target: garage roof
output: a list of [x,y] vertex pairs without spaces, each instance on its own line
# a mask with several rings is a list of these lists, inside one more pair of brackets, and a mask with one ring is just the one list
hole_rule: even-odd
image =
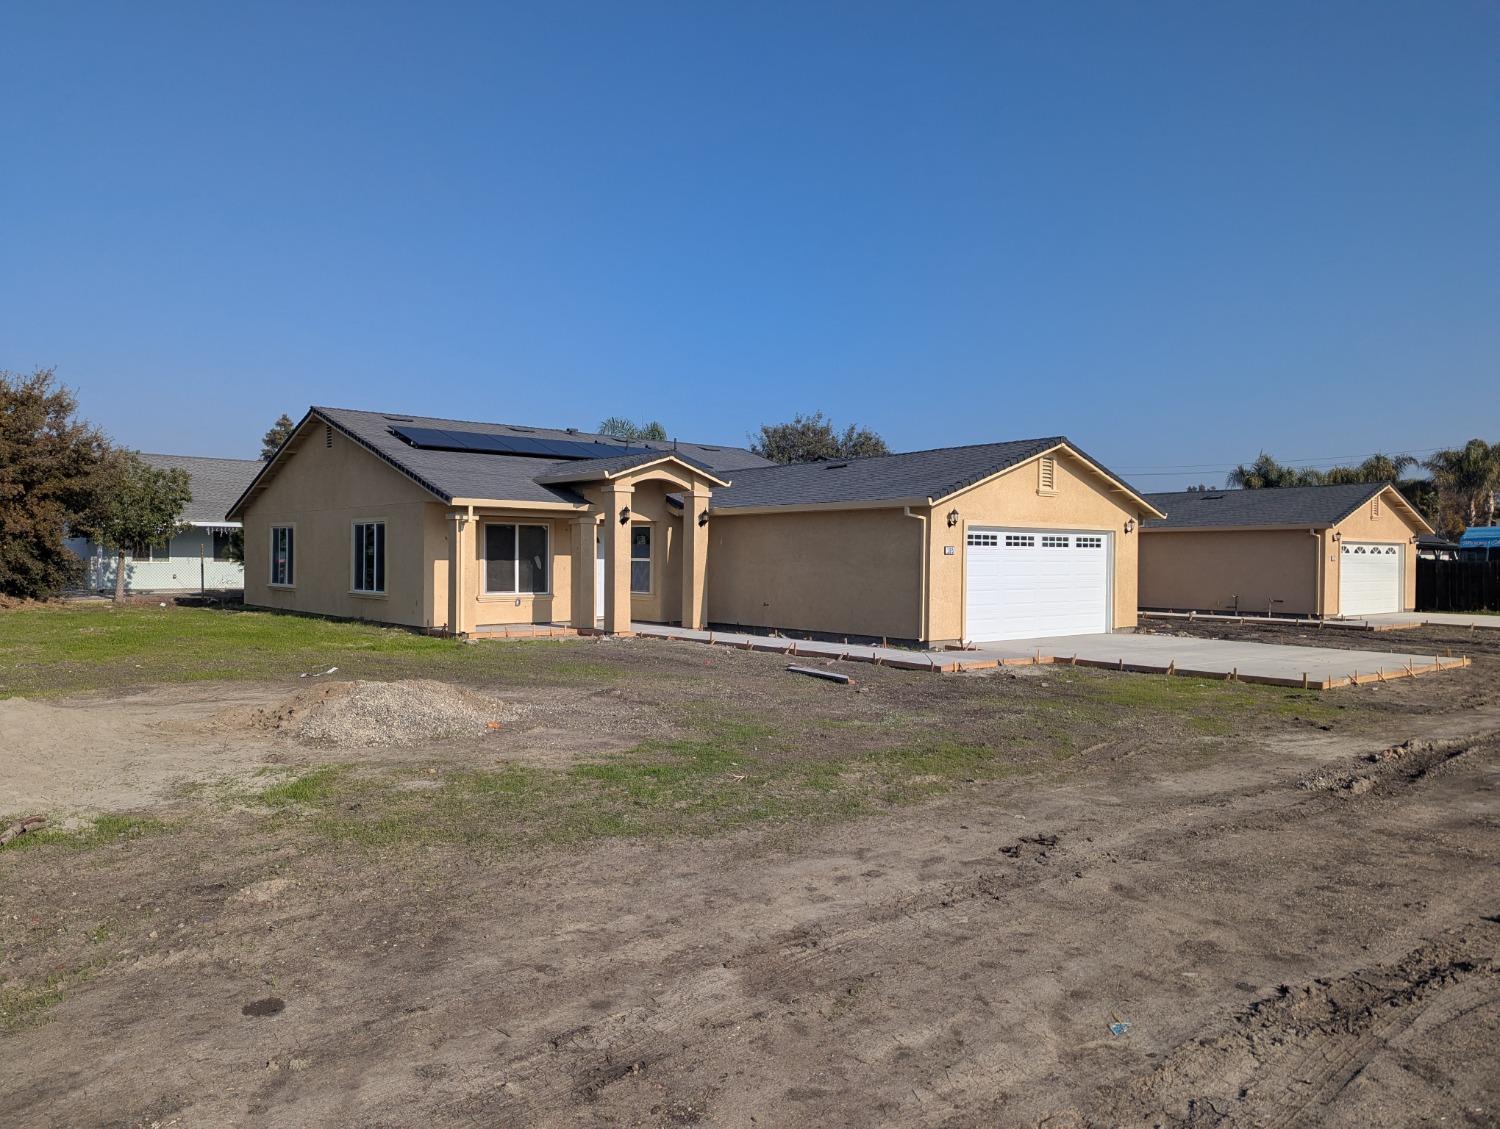
[[1361,483],[1337,485],[1160,493],[1146,495],[1155,508],[1166,513],[1166,518],[1145,521],[1142,529],[1155,530],[1285,526],[1296,528],[1328,527],[1339,523],[1381,492],[1389,490],[1401,508],[1427,531],[1430,527],[1390,483]]
[[820,505],[917,504],[941,500],[1044,453],[1064,447],[1140,502],[1144,498],[1063,436],[1040,438],[928,450],[864,458],[737,470],[730,488],[714,492],[712,506],[716,510]]

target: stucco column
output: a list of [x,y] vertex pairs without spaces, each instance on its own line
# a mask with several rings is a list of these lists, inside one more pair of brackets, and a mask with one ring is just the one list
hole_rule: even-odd
[[[631,621],[630,610],[630,541],[631,529],[629,514],[633,492],[633,486],[612,484],[603,490],[604,526],[605,585],[604,630],[611,633],[629,633]],[[622,509],[626,515],[624,523],[620,520]]]
[[460,512],[451,512],[448,516],[450,525],[449,548],[449,574],[448,625],[449,633],[456,636],[468,635],[473,627],[468,621],[468,615],[472,608],[471,601],[467,598],[469,566],[475,557],[470,548],[470,533],[472,525],[467,514]]
[[712,492],[700,487],[683,492],[681,597],[681,624],[684,628],[703,630],[707,625],[705,589],[708,548],[708,526],[699,522],[707,515]]
[[575,519],[572,523],[572,556],[571,625],[581,631],[594,631],[599,610],[595,608],[598,522],[594,514],[587,517]]

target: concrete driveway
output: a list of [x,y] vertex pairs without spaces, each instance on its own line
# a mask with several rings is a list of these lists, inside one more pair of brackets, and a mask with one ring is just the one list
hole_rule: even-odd
[[1463,665],[1463,660],[1446,656],[1289,645],[1241,641],[1120,633],[1037,638],[984,644],[964,655],[1009,660],[1049,656],[1058,661],[1076,660],[1093,665],[1116,664],[1125,669],[1171,669],[1180,674],[1200,674],[1211,677],[1236,675],[1240,678],[1281,682],[1337,683],[1350,678],[1365,682],[1372,677],[1394,677]]

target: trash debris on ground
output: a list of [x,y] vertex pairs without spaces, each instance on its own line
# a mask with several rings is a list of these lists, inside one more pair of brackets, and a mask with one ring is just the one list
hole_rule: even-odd
[[846,685],[852,681],[850,676],[825,669],[792,665],[788,665],[786,669],[789,672],[797,673]]
[[1109,1024],[1109,1030],[1112,1035],[1119,1037],[1128,1034],[1131,1029],[1132,1025],[1129,1021],[1117,1021]]
[[0,846],[4,846],[21,836],[39,830],[46,825],[47,819],[43,816],[31,816],[23,819],[6,827],[0,834]]
[[304,672],[299,674],[299,678],[316,677],[331,675],[337,672],[339,668],[336,666],[331,666],[325,671]]

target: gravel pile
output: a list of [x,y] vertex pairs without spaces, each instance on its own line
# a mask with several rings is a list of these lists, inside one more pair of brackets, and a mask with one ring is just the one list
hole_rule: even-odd
[[515,710],[477,693],[431,680],[408,680],[392,682],[355,681],[327,683],[297,692],[275,709],[259,711],[254,724],[312,744],[340,747],[387,746],[416,746],[451,738],[482,735],[493,724],[514,716]]

